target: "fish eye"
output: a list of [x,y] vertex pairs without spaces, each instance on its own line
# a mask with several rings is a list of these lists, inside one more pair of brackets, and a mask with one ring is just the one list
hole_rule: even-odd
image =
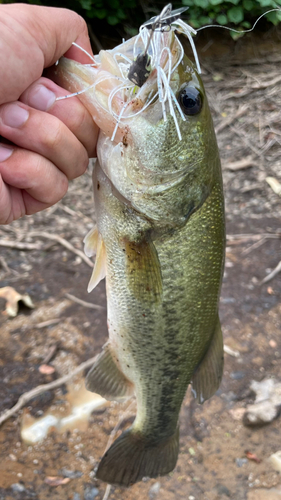
[[186,115],[194,115],[199,114],[202,108],[202,99],[200,91],[194,87],[188,86],[184,87],[186,88],[181,89],[178,96],[178,100],[182,110]]

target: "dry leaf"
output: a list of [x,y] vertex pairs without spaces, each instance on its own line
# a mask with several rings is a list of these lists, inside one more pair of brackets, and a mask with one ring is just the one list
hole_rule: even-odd
[[41,364],[43,365],[40,365],[38,369],[41,374],[44,374],[49,375],[54,373],[55,372],[55,368],[52,366],[45,364]]
[[6,314],[10,317],[14,317],[17,315],[18,311],[18,305],[19,301],[22,301],[26,306],[30,308],[34,308],[35,307],[29,295],[26,294],[22,295],[17,292],[14,288],[8,286],[6,287],[0,288],[0,298],[4,298],[7,302],[6,305],[5,314]]
[[50,486],[54,487],[66,484],[70,481],[70,478],[65,477],[54,477],[50,476],[45,478],[44,482]]
[[266,177],[266,180],[267,182],[275,193],[281,196],[281,185],[278,180],[273,177]]
[[245,454],[248,459],[253,461],[257,463],[261,463],[261,459],[260,459],[253,453],[249,451],[245,451]]

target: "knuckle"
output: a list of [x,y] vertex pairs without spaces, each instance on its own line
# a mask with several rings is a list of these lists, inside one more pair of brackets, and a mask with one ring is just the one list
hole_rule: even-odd
[[63,143],[64,143],[63,130],[63,124],[59,121],[55,121],[53,124],[52,128],[48,127],[47,133],[44,135],[45,147],[50,150],[55,150],[60,149]]
[[72,179],[73,179],[80,176],[85,173],[86,170],[88,166],[89,160],[87,153],[84,147],[81,147],[80,153],[77,159],[75,167],[73,170],[73,174],[71,178]]

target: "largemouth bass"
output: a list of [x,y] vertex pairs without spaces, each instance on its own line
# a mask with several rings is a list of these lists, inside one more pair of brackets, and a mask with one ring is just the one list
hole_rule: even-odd
[[[200,403],[212,396],[219,386],[223,368],[223,344],[218,313],[218,304],[223,270],[225,238],[223,194],[220,161],[212,120],[204,88],[197,68],[187,57],[172,24],[170,31],[142,28],[138,36],[109,51],[101,51],[92,65],[85,66],[63,58],[56,68],[56,79],[72,92],[88,89],[80,96],[100,128],[97,152],[98,160],[94,169],[93,180],[97,227],[85,238],[85,252],[90,256],[96,254],[95,267],[89,285],[89,292],[106,275],[109,340],[87,376],[87,388],[108,399],[121,399],[136,394],[137,414],[133,425],[116,440],[102,458],[96,476],[109,483],[129,486],[146,476],[155,477],[169,473],[176,465],[179,446],[179,413],[188,385],[192,384],[192,392]],[[188,27],[179,19],[176,27],[188,35]],[[145,69],[138,66],[145,55]],[[140,71],[146,72],[138,87]],[[135,80],[127,78],[133,74]]]

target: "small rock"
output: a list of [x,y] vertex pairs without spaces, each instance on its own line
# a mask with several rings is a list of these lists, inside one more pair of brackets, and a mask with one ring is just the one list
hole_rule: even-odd
[[64,477],[66,478],[55,476],[49,476],[45,478],[44,482],[50,486],[53,487],[55,487],[67,484],[70,480],[71,479]]
[[271,464],[276,471],[281,472],[281,451],[277,451],[276,453],[272,454],[269,458],[269,460]]
[[236,461],[236,464],[238,467],[242,467],[244,465],[248,462],[248,459],[246,458],[236,458],[235,463]]
[[229,489],[225,486],[221,484],[218,484],[217,487],[216,486],[219,495],[225,495],[229,497],[231,496],[231,493]]
[[150,499],[154,499],[158,494],[160,490],[160,482],[157,482],[153,484],[150,489],[148,494]]
[[60,470],[60,474],[62,474],[62,476],[72,479],[75,479],[81,477],[83,474],[83,472],[79,471],[73,471],[68,469],[64,467]]
[[55,372],[55,368],[53,366],[45,364],[41,364],[38,369],[41,374],[49,375],[54,373]]
[[84,500],[94,500],[97,495],[99,494],[99,490],[91,485],[87,485],[84,490]]
[[25,491],[25,489],[24,485],[23,485],[19,483],[15,483],[11,485],[11,489],[15,492],[21,492]]
[[230,378],[234,380],[240,380],[245,377],[245,372],[241,371],[235,371],[237,372],[233,372],[230,374]]
[[77,493],[74,493],[73,498],[72,500],[81,500],[81,496]]
[[247,407],[244,417],[244,424],[251,426],[269,423],[277,417],[279,413],[281,405],[281,383],[277,383],[272,379],[264,379],[262,382],[252,381],[250,388],[256,393],[256,398],[255,403]]

